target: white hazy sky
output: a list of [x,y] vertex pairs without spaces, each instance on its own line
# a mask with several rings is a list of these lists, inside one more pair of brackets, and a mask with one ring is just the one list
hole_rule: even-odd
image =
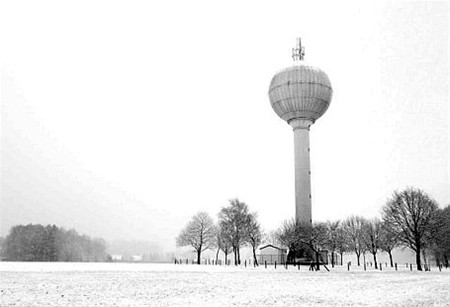
[[441,207],[450,203],[449,160],[450,127],[449,104],[449,1],[442,2],[242,1],[74,1],[3,1],[0,7],[1,37],[1,184],[0,235],[6,235],[11,225],[29,223],[55,224],[107,239],[131,239],[156,241],[169,250],[174,246],[174,238],[193,213],[203,209],[215,217],[230,198],[238,197],[258,213],[265,230],[275,230],[282,221],[295,216],[293,132],[271,109],[267,94],[270,81],[276,71],[293,64],[290,55],[296,37],[301,36],[306,47],[306,60],[328,72],[335,94],[328,111],[311,129],[313,220],[341,219],[354,213],[370,217],[379,215],[380,209],[394,190],[412,186],[421,188],[437,200]]

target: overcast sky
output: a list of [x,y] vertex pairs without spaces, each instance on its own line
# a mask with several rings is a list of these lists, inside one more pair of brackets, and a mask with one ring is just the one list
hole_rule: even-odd
[[12,225],[31,223],[54,224],[110,240],[121,239],[148,240],[158,242],[166,249],[174,248],[174,237],[194,213],[204,209],[215,218],[221,207],[227,205],[229,199],[237,197],[257,212],[265,230],[274,230],[295,213],[293,133],[290,126],[277,117],[270,105],[267,93],[272,76],[279,70],[292,65],[291,50],[299,36],[306,47],[306,61],[327,71],[334,90],[333,100],[327,112],[310,129],[314,221],[344,218],[355,213],[368,217],[379,216],[381,208],[394,190],[413,185],[430,194],[442,207],[450,203],[449,160],[450,127],[449,104],[449,2],[377,2],[225,1],[220,3],[211,1],[74,1],[11,1],[1,3],[1,186],[0,235],[5,236]]

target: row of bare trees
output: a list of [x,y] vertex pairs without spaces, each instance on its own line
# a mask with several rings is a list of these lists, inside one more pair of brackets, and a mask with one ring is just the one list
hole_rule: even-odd
[[[380,220],[375,219],[369,220],[359,216],[352,216],[342,221],[338,221],[318,222],[311,225],[307,224],[303,224],[295,220],[285,222],[276,234],[278,242],[287,247],[292,251],[300,250],[305,244],[316,254],[315,259],[319,259],[319,253],[324,250],[331,252],[331,264],[333,268],[335,264],[336,252],[343,260],[343,254],[347,252],[354,252],[357,257],[357,262],[360,266],[360,256],[368,252],[372,253],[376,268],[377,264],[376,254],[380,249],[390,253],[392,264],[392,250],[396,243],[393,245],[382,242],[385,238],[389,237],[383,224]],[[315,269],[320,269],[317,261]],[[289,259],[287,261],[295,261]]]
[[352,216],[342,221],[336,221],[323,223],[319,222],[312,225],[304,225],[294,220],[285,222],[276,234],[277,240],[291,250],[299,249],[299,244],[305,244],[318,254],[322,250],[327,250],[331,252],[332,266],[334,266],[335,252],[340,253],[342,260],[343,252],[355,252],[359,267],[361,255],[365,258],[366,253],[372,254],[375,268],[378,268],[377,255],[380,251],[388,252],[390,260],[390,265],[393,266],[392,250],[398,246],[409,248],[415,252],[417,269],[422,270],[421,256],[426,259],[424,252],[428,251],[434,254],[437,264],[443,263],[448,266],[448,260],[450,253],[450,206],[440,210],[435,201],[422,191],[414,188],[408,188],[400,192],[394,192],[391,198],[386,203],[382,209],[382,219],[369,219],[359,216]]
[[433,253],[438,264],[443,261],[448,267],[448,258],[450,255],[449,236],[450,238],[450,221],[449,206],[440,210],[435,200],[419,189],[409,188],[399,192],[394,192],[392,198],[388,200],[382,211],[382,217],[390,233],[397,238],[399,245],[409,248],[415,252],[417,269],[422,271],[421,256],[421,252],[426,260],[425,252],[429,251]]
[[[291,251],[295,251],[306,245],[316,254],[315,260],[321,251],[326,250],[330,252],[333,268],[336,253],[340,253],[342,265],[343,254],[347,252],[356,253],[358,267],[361,263],[361,255],[365,260],[366,252],[372,255],[375,268],[378,268],[377,254],[381,251],[388,253],[390,260],[390,265],[394,266],[392,252],[395,247],[406,247],[415,252],[417,269],[422,270],[421,255],[425,259],[425,252],[432,253],[438,264],[442,263],[448,266],[448,259],[450,255],[450,206],[440,210],[435,201],[420,189],[408,188],[400,192],[396,191],[383,207],[381,218],[367,219],[360,216],[351,216],[342,221],[320,222],[312,224],[302,224],[295,220],[285,221],[277,231],[264,237],[266,242],[282,245]],[[197,213],[181,232],[176,242],[180,246],[192,246],[197,252],[198,264],[202,252],[208,249],[217,248],[216,261],[220,251],[224,252],[226,261],[228,255],[233,251],[235,264],[240,264],[240,247],[245,246],[251,246],[255,263],[257,263],[256,250],[263,240],[263,234],[255,212],[250,212],[247,205],[237,199],[233,199],[228,206],[222,208],[218,215],[218,224],[214,223],[213,219],[205,212]],[[319,269],[319,260],[316,267]]]
[[247,204],[236,199],[231,199],[229,205],[222,208],[218,215],[218,223],[216,224],[211,216],[205,212],[200,212],[193,216],[187,224],[181,231],[176,241],[178,246],[189,246],[193,247],[197,254],[197,263],[200,265],[201,253],[208,249],[216,249],[216,262],[217,262],[220,250],[225,254],[225,263],[229,254],[233,252],[235,265],[240,264],[240,249],[244,246],[251,246],[255,263],[257,266],[256,249],[261,244],[263,233],[261,227],[258,221],[256,212],[250,212]]
[[352,216],[343,221],[342,230],[344,237],[343,244],[346,251],[355,253],[357,258],[357,264],[360,265],[360,259],[362,254],[365,259],[365,253],[369,253],[373,255],[373,260],[376,270],[378,267],[377,254],[380,250],[388,253],[391,267],[393,266],[393,261],[392,252],[395,247],[399,245],[399,240],[397,235],[391,231],[387,223],[377,218],[369,219],[359,216]]

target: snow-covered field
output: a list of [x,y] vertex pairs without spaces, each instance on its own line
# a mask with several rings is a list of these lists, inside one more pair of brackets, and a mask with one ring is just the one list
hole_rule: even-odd
[[366,273],[353,265],[349,273],[346,267],[337,267],[329,272],[323,269],[318,272],[312,272],[303,267],[299,270],[293,267],[286,268],[278,266],[276,271],[273,266],[262,268],[162,264],[112,263],[22,263],[0,262],[0,306],[7,306],[186,306],[334,306],[450,306],[450,269],[440,272],[434,266],[431,272],[410,271],[403,265],[398,271],[388,268],[380,272],[370,268]]

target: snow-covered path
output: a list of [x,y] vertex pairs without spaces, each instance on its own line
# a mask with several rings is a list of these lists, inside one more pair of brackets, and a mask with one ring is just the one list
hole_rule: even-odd
[[307,271],[307,267],[286,269],[282,267],[255,268],[161,264],[88,263],[16,263],[0,262],[0,306],[177,306],[304,306],[445,306],[450,303],[450,269],[440,272],[435,268],[430,272],[409,271],[405,268],[396,271],[389,268],[380,272],[372,269],[366,272],[360,268],[352,267],[349,273],[345,267],[337,267],[329,272],[325,270],[314,272]]

